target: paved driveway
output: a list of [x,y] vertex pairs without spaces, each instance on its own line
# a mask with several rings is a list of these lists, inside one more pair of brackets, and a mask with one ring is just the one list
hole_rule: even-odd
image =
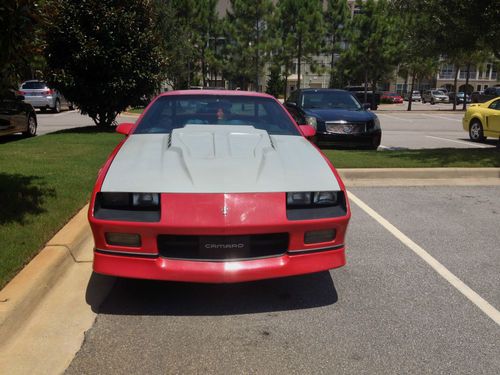
[[[351,191],[358,199],[356,204],[351,201],[353,214],[348,237],[348,266],[339,269],[314,275],[233,285],[205,285],[129,280],[119,280],[102,306],[95,324],[88,332],[83,346],[67,370],[68,374],[92,373],[141,374],[191,373],[334,374],[500,374],[500,325],[494,321],[500,308],[500,210],[500,187],[408,187],[404,188],[356,188]],[[421,258],[426,254],[432,265]],[[450,274],[456,278],[450,283]]]

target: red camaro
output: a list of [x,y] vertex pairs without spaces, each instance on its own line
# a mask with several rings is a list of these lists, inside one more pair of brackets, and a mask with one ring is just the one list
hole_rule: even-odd
[[156,97],[135,124],[120,124],[116,131],[128,135],[116,148],[100,172],[91,199],[89,218],[95,241],[94,270],[98,273],[123,277],[217,283],[237,282],[311,273],[339,267],[345,264],[345,234],[351,214],[344,185],[330,162],[306,137],[314,137],[315,129],[307,125],[298,126],[279,102],[269,95],[237,91],[194,90],[169,92]]

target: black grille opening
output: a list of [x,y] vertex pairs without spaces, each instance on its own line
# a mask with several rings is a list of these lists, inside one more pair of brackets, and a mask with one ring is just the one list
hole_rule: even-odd
[[193,260],[224,261],[251,259],[283,255],[288,251],[289,237],[288,233],[275,233],[273,234],[244,235],[240,236],[201,236],[179,235],[159,235],[157,239],[157,244],[160,256],[169,258]]

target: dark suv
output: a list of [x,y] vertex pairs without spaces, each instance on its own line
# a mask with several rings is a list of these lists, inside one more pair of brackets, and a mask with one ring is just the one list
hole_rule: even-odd
[[382,132],[378,118],[374,113],[366,110],[350,91],[332,89],[301,89],[292,93],[285,103],[287,109],[298,124],[307,124],[316,128],[317,132],[314,141],[320,146],[351,146],[375,149],[380,145]]
[[472,93],[472,102],[475,103],[480,103],[485,102],[500,96],[500,86],[496,87],[489,87],[485,89],[483,93],[476,92]]

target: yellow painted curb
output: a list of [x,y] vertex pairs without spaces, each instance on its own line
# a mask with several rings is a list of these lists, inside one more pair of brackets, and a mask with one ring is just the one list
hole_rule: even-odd
[[4,346],[12,335],[26,322],[32,312],[70,266],[78,262],[92,262],[91,255],[85,254],[79,249],[86,247],[81,245],[88,241],[90,230],[87,221],[88,204],[86,205],[49,241],[44,249],[12,280],[0,291],[0,347]]

